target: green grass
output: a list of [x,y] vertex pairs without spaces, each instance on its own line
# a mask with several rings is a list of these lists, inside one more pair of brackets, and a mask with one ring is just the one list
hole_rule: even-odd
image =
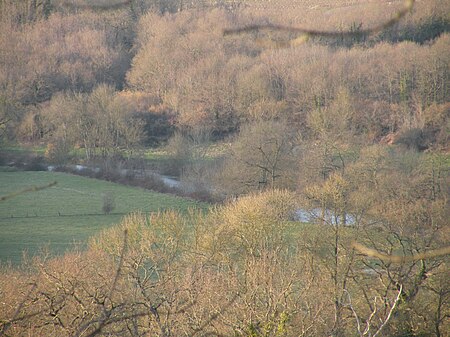
[[146,149],[144,153],[144,158],[148,160],[158,161],[159,160],[166,160],[170,157],[168,153],[165,151],[161,149],[157,149],[149,148],[150,149]]
[[2,148],[2,151],[17,154],[30,155],[28,154],[40,155],[44,155],[46,148],[45,146],[29,146],[15,145],[12,145]]
[[[71,247],[75,243],[85,244],[88,238],[104,229],[120,222],[124,215],[134,211],[151,212],[167,209],[176,209],[184,211],[191,207],[197,207],[206,208],[206,205],[189,199],[148,191],[140,188],[124,186],[119,184],[62,173],[44,172],[6,172],[0,170],[0,197],[34,186],[42,186],[57,180],[57,185],[40,191],[24,193],[0,202],[0,262],[10,261],[14,264],[20,263],[23,251],[27,251],[29,255],[35,255],[43,246],[47,246],[52,253],[62,253]],[[103,196],[106,192],[114,194],[116,207],[110,215],[102,214]]]

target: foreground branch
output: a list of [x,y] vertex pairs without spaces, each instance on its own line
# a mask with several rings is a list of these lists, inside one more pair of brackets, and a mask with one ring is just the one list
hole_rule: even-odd
[[413,9],[415,0],[405,0],[405,6],[390,19],[376,26],[369,28],[356,31],[352,30],[342,31],[337,31],[315,30],[304,28],[294,27],[268,23],[269,24],[258,24],[248,25],[243,27],[226,29],[223,31],[223,35],[233,35],[253,32],[258,31],[279,31],[303,35],[303,41],[305,41],[311,37],[323,37],[336,38],[360,36],[367,36],[375,34],[392,26],[398,22]]
[[[103,306],[103,311],[102,316],[98,319],[94,319],[81,326],[78,330],[73,336],[75,337],[79,337],[86,333],[87,329],[93,325],[98,325],[85,337],[92,337],[96,335],[101,333],[104,327],[114,322],[123,320],[127,319],[123,314],[117,321],[117,318],[111,317],[115,308],[112,304],[112,308],[108,310]],[[125,255],[127,248],[128,231],[125,228],[124,233],[123,246],[121,252],[117,269],[110,289],[107,298],[112,302],[112,297],[117,285],[123,266]],[[138,314],[135,316],[129,316],[132,317],[137,317],[142,314]]]
[[[397,295],[390,308],[388,313],[384,319],[380,318],[379,320],[381,324],[377,329],[373,335],[370,331],[372,322],[376,314],[378,309],[377,304],[377,297],[375,297],[374,303],[374,307],[372,311],[366,321],[366,325],[363,331],[361,329],[361,321],[352,303],[350,294],[346,291],[348,297],[349,303],[349,307],[353,314],[357,323],[357,330],[360,337],[365,337],[366,335],[370,337],[376,337],[383,329],[389,321],[393,313],[401,298],[401,295],[403,291],[403,286],[401,283],[398,290]],[[387,303],[385,298],[385,304]]]
[[[23,319],[23,317],[18,319],[19,314],[20,314],[22,309],[25,304],[26,301],[30,299],[31,294],[34,292],[37,287],[37,283],[33,283],[32,286],[22,301],[20,302],[15,311],[12,318],[8,321],[4,323],[2,321],[2,327],[0,331],[0,336],[1,336],[5,335],[8,329],[17,321]],[[30,317],[32,316],[27,316]]]
[[126,0],[124,1],[123,1],[111,4],[111,3],[107,4],[109,3],[100,4],[102,3],[95,4],[95,2],[93,3],[89,3],[73,4],[68,2],[64,2],[62,6],[72,9],[80,9],[101,10],[114,10],[119,9],[127,5],[131,4],[132,0]]
[[359,243],[353,242],[352,247],[359,252],[367,256],[377,258],[385,262],[400,263],[413,262],[421,260],[434,258],[450,254],[450,246],[445,247],[437,249],[419,253],[408,256],[402,255],[390,255],[382,253],[374,249],[369,248]]
[[0,202],[9,199],[16,197],[16,196],[30,192],[34,192],[42,190],[55,186],[58,183],[55,181],[46,185],[40,186],[34,186],[24,189],[23,190],[14,192],[7,195],[3,196],[0,197]]

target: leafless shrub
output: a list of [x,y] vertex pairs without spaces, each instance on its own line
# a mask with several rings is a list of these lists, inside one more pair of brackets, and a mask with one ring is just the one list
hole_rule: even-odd
[[110,214],[115,208],[116,207],[115,202],[115,197],[112,192],[105,192],[104,194],[103,192],[103,197],[102,212],[105,214]]

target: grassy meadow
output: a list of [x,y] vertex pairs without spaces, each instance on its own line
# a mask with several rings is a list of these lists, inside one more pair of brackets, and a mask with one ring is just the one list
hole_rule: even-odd
[[[51,253],[62,253],[75,244],[85,244],[88,238],[105,228],[120,222],[123,216],[133,211],[150,212],[167,209],[173,209],[186,210],[192,207],[206,207],[206,205],[192,200],[104,181],[62,173],[50,172],[17,172],[0,172],[0,197],[34,186],[43,186],[57,180],[57,185],[43,190],[21,194],[0,203],[0,261],[4,263],[9,262],[16,264],[21,262],[24,250],[30,256],[35,255],[44,247],[49,249]],[[103,197],[105,193],[112,195],[116,206],[110,214],[104,214],[102,210],[103,202]]]

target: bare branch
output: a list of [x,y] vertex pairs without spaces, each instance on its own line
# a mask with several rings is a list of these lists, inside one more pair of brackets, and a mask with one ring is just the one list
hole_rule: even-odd
[[25,303],[30,297],[31,295],[37,287],[37,283],[33,283],[32,286],[25,297],[24,298],[19,304],[13,316],[8,322],[4,323],[2,328],[0,331],[0,336],[4,335],[14,322],[21,319],[18,319],[18,315],[19,315]]
[[347,295],[349,303],[348,306],[352,312],[356,320],[358,334],[362,337],[366,336],[368,334],[372,337],[377,336],[388,322],[400,299],[403,290],[403,286],[404,285],[400,284],[397,295],[385,319],[383,321],[380,318],[381,324],[373,335],[369,333],[370,329],[371,323],[378,309],[377,304],[377,297],[375,297],[374,302],[373,309],[369,316],[366,320],[366,325],[363,332],[361,329],[361,321],[353,306],[351,299],[350,293],[347,291],[345,291]]
[[124,261],[124,256],[127,249],[127,245],[128,231],[126,228],[124,231],[124,238],[123,245],[119,261],[118,267],[116,271],[115,277],[109,293],[109,298],[111,298],[117,284],[118,279],[121,273]]
[[86,3],[74,4],[67,2],[63,2],[62,6],[72,9],[83,9],[98,10],[102,11],[113,10],[119,9],[129,4],[131,4],[132,0],[127,0],[112,4],[110,3],[103,3],[105,4],[99,3]]
[[374,257],[379,259],[385,262],[399,263],[414,262],[421,260],[434,258],[444,256],[450,254],[450,246],[424,252],[423,252],[408,256],[402,255],[390,255],[382,253],[374,249],[369,248],[363,245],[356,242],[352,242],[352,247],[361,253],[369,257]]
[[[302,38],[289,41],[286,46],[292,45],[290,42],[302,43],[311,37],[321,37],[336,38],[360,36],[367,36],[375,34],[392,26],[398,22],[413,9],[416,0],[406,0],[403,8],[399,11],[390,19],[376,26],[369,28],[360,30],[356,32],[354,30],[340,31],[314,30],[306,28],[295,27],[275,24],[267,23],[269,24],[258,24],[248,25],[243,27],[233,28],[223,30],[223,36],[255,32],[260,31],[278,31],[297,34]],[[281,47],[283,47],[286,42],[281,42]]]
[[[113,311],[114,307],[107,311],[103,305],[103,313],[101,318],[92,320],[82,325],[74,335],[74,336],[78,337],[85,333],[88,328],[92,325],[97,323],[97,327],[90,333],[86,336],[94,336],[102,331],[102,330],[106,325],[110,324],[110,318]],[[128,232],[126,228],[124,231],[124,236],[123,245],[120,257],[119,262],[115,275],[114,279],[109,292],[108,297],[110,301],[117,284],[123,266],[125,253],[127,249],[127,242]]]
[[384,321],[372,337],[376,337],[381,331],[388,322],[391,316],[401,297],[403,290],[403,286],[401,283],[399,288],[397,296],[386,318]]
[[194,336],[198,333],[203,331],[207,326],[215,320],[222,314],[236,301],[239,296],[239,293],[236,293],[230,300],[227,304],[223,306],[221,310],[211,315],[208,320],[205,321],[201,326],[194,330],[194,332],[189,336]]
[[34,192],[42,190],[55,186],[58,183],[55,181],[46,185],[40,186],[34,186],[24,189],[23,190],[14,192],[4,196],[0,197],[0,202],[9,199],[16,197],[16,196],[30,192]]

